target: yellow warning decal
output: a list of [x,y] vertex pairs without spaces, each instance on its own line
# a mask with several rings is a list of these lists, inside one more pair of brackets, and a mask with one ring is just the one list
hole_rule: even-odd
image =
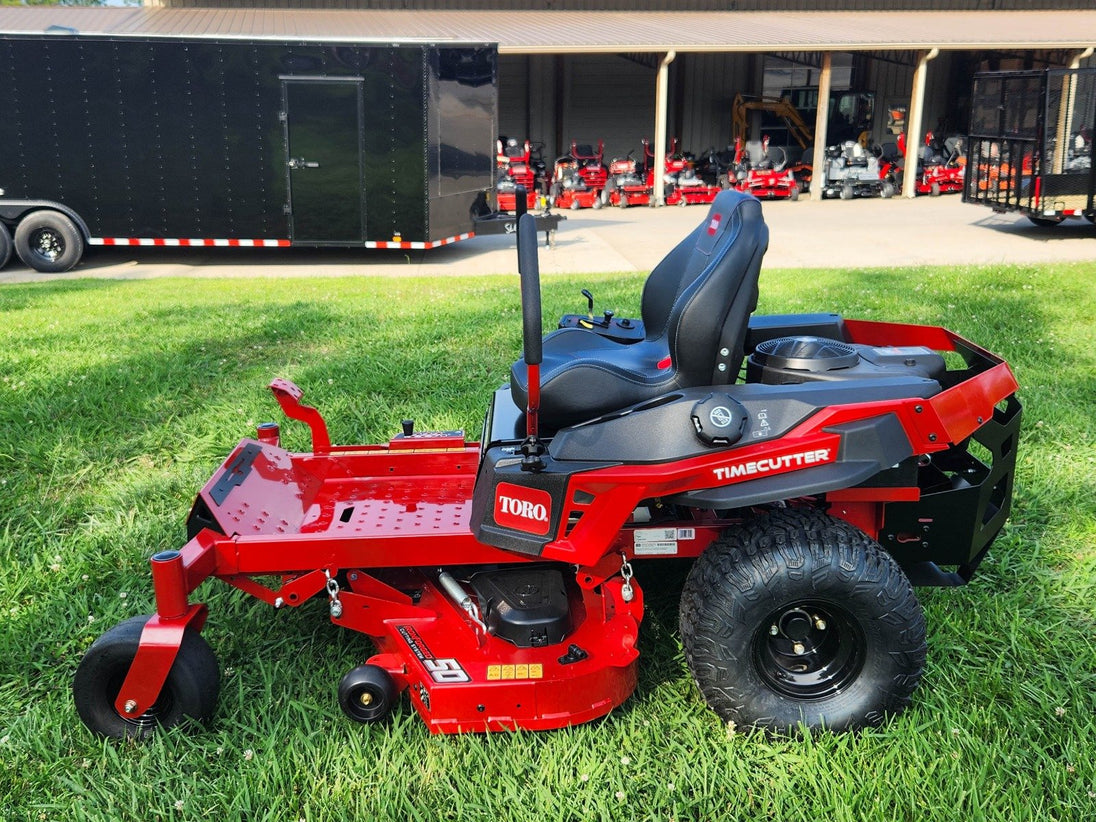
[[543,664],[512,664],[502,665],[497,664],[487,666],[487,681],[505,681],[539,679],[543,679]]

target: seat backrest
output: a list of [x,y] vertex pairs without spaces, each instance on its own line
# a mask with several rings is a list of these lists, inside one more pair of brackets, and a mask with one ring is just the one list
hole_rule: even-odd
[[681,292],[699,272],[687,269],[699,233],[704,227],[700,226],[689,234],[666,255],[650,273],[645,283],[641,299],[641,317],[643,321],[646,337],[649,340],[665,336],[671,309]]
[[[728,239],[727,231],[732,228],[733,220],[724,220],[723,214],[738,204],[754,201],[752,197],[729,190],[718,195],[710,208],[707,218],[674,247],[651,272],[645,283],[641,299],[641,315],[647,341],[667,336],[671,313],[685,290],[703,273],[710,260],[709,254],[696,253],[699,246],[708,245],[717,238]],[[720,225],[716,235],[707,234],[714,220]],[[762,255],[767,244],[767,230],[762,222],[760,228],[766,232],[762,245]],[[761,205],[757,204],[759,222]],[[757,271],[753,275],[756,282]]]
[[729,383],[736,378],[741,363],[749,316],[756,307],[760,266],[768,244],[768,230],[764,222],[760,203],[753,197],[734,190],[719,193],[713,202],[706,221],[692,234],[693,244],[685,269],[696,273],[678,293],[669,311],[666,332],[670,356],[681,386]]

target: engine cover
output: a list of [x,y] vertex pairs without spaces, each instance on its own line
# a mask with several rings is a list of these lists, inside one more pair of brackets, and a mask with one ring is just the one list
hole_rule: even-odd
[[758,344],[747,360],[747,381],[772,385],[797,384],[808,382],[897,377],[918,377],[939,380],[945,372],[945,362],[940,354],[925,346],[875,347],[847,343],[827,338],[810,336],[795,336],[767,340]]
[[571,633],[572,627],[569,599],[564,576],[558,568],[540,566],[493,571],[477,574],[471,578],[470,583],[479,599],[484,619],[492,635],[505,639],[519,647],[541,647],[558,643]]

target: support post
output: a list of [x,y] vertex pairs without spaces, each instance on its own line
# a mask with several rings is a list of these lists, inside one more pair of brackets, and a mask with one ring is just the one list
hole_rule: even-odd
[[922,55],[914,72],[912,94],[907,123],[902,194],[905,198],[914,198],[916,194],[918,156],[922,140],[922,127],[927,69],[927,64],[939,54],[939,48],[934,48]]
[[810,187],[810,195],[813,202],[821,199],[825,164],[832,68],[832,52],[824,52],[822,59],[822,65],[819,77],[818,97],[813,140],[812,177]]
[[660,62],[656,79],[656,119],[655,126],[653,167],[653,201],[656,206],[664,206],[664,177],[667,137],[668,103],[668,72],[670,63],[675,59],[677,52],[670,50]]

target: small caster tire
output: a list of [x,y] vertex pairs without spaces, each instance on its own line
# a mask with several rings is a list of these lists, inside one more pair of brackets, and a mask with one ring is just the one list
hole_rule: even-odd
[[342,677],[338,687],[338,697],[341,708],[350,719],[362,723],[376,723],[385,720],[390,714],[396,703],[399,693],[395,681],[387,671],[375,665],[365,664],[353,668]]
[[160,695],[148,710],[139,716],[126,716],[116,710],[114,703],[136,655],[143,629],[151,616],[143,615],[124,621],[103,634],[91,645],[78,666],[73,683],[73,698],[80,718],[89,729],[102,737],[146,739],[159,727],[170,728],[191,720],[206,724],[213,715],[219,690],[219,668],[212,650],[196,630],[186,628],[181,646]]

